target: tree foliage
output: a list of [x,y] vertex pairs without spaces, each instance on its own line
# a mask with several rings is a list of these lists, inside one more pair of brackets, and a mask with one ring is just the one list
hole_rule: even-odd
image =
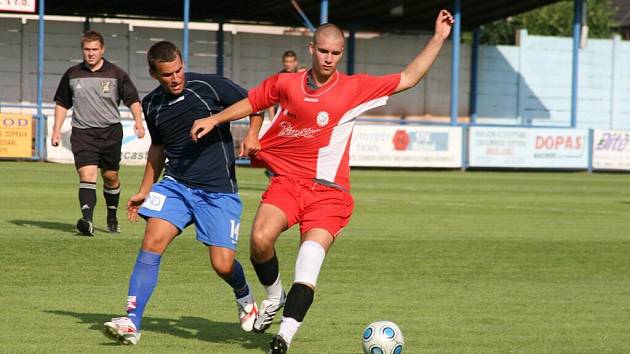
[[[573,0],[565,0],[560,2],[501,20],[484,25],[481,29],[481,43],[495,45],[504,44],[511,45],[515,44],[515,33],[521,29],[527,29],[528,34],[554,36],[572,36],[573,26]],[[613,19],[616,9],[610,0],[587,0],[587,22],[589,29],[588,38],[611,38],[617,26]],[[471,37],[468,33],[463,41],[470,43]]]

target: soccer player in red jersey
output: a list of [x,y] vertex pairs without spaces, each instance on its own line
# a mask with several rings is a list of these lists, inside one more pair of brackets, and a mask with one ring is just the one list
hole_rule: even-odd
[[[243,142],[241,154],[248,154],[254,163],[260,163],[270,169],[274,175],[262,199],[253,223],[250,244],[251,259],[257,275],[267,292],[267,299],[262,301],[254,329],[261,333],[269,327],[276,313],[284,306],[282,320],[278,334],[272,338],[269,353],[285,353],[312,303],[317,279],[326,254],[341,231],[349,223],[354,203],[349,191],[349,149],[354,120],[363,112],[386,103],[389,96],[413,87],[426,75],[450,33],[454,20],[449,11],[443,10],[437,16],[434,34],[419,54],[399,73],[382,76],[371,76],[366,74],[346,75],[335,70],[344,52],[344,33],[334,24],[325,24],[318,27],[309,46],[312,57],[312,69],[305,72],[275,74],[250,91],[247,97],[214,116],[197,120],[191,130],[192,139],[196,141],[210,132],[215,126],[224,122],[238,119],[278,103],[283,108],[259,139],[263,119],[253,118],[249,130]],[[300,244],[295,267],[295,278],[289,292],[285,295],[280,278],[274,246],[279,234],[296,224],[300,225]]]

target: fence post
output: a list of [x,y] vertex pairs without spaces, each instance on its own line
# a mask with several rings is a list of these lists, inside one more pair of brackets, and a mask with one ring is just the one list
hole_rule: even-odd
[[588,129],[588,172],[591,173],[593,172],[593,160],[594,140],[594,129]]
[[618,67],[620,60],[617,60],[617,56],[621,52],[619,51],[621,44],[621,37],[618,35],[614,35],[612,40],[611,69],[611,94],[610,105],[611,109],[609,125],[608,129],[615,129],[615,123],[616,119],[619,115],[619,105],[617,104],[617,100],[619,96],[619,93],[623,94],[623,90],[618,86],[621,81],[618,76],[621,75],[621,68]]
[[517,45],[519,49],[519,55],[518,70],[517,101],[517,119],[521,121],[522,126],[526,125],[525,111],[526,89],[525,77],[526,65],[526,59],[525,59],[527,47],[527,40],[528,34],[527,30],[524,29],[517,32]]
[[462,165],[461,170],[465,172],[468,166],[468,155],[469,147],[468,149],[469,133],[469,126],[463,125],[461,127],[462,131],[461,144],[461,157]]

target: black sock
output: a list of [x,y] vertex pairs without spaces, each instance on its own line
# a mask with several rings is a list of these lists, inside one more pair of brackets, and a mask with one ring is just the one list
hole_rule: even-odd
[[81,211],[83,215],[83,219],[90,221],[92,221],[93,217],[93,211],[96,204],[97,199],[96,194],[96,183],[80,181],[80,184],[78,194],[80,205]]
[[294,283],[288,293],[283,314],[284,317],[289,317],[294,319],[298,322],[302,322],[313,301],[314,295],[314,290],[304,284]]
[[114,188],[110,188],[104,187],[103,191],[103,195],[106,203],[107,209],[107,220],[115,220],[117,215],[117,210],[119,202],[120,194],[120,184]]
[[252,259],[250,259],[256,273],[261,284],[265,286],[269,286],[273,284],[277,280],[279,273],[278,259],[277,259],[275,251],[273,257],[269,260],[263,263],[257,263]]

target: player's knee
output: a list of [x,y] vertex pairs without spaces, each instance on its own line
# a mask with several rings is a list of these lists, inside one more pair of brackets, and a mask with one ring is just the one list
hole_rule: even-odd
[[274,250],[274,239],[271,234],[265,232],[261,229],[254,228],[252,232],[250,240],[250,245],[251,257],[256,260],[261,259],[266,259],[270,258],[273,254]]
[[158,234],[145,233],[142,245],[142,249],[148,251],[155,253],[162,254],[165,250],[168,245],[169,241],[166,237],[163,237]]
[[111,188],[119,186],[120,183],[117,172],[110,171],[102,175],[105,187]]
[[231,263],[225,262],[219,261],[221,262],[212,261],[211,264],[213,269],[216,273],[219,276],[224,279],[228,279],[231,277],[233,270],[233,262]]

